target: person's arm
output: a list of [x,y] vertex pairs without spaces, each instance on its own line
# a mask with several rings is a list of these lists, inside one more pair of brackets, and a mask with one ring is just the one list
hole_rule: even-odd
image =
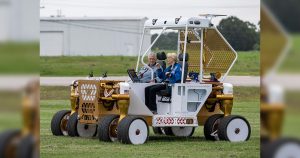
[[137,74],[138,78],[141,79],[142,77],[141,73],[142,75],[143,71],[143,68],[145,67],[141,67],[138,73]]
[[181,74],[182,72],[181,67],[178,63],[175,67],[175,69],[171,72],[170,76],[170,80],[172,84],[177,82],[178,81],[182,80],[181,79]]
[[158,70],[157,68],[157,75],[160,79],[164,80],[165,78],[165,73],[163,72],[166,72],[166,71],[168,68],[164,71],[162,70],[161,66]]
[[182,69],[180,65],[181,64],[177,64],[177,67],[175,71],[175,82],[180,81],[182,76]]

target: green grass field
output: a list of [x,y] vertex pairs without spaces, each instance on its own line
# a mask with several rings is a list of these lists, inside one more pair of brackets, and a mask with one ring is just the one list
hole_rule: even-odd
[[151,129],[150,138],[146,144],[137,146],[131,145],[126,145],[119,143],[111,143],[99,142],[98,139],[89,139],[53,136],[50,129],[50,122],[53,115],[56,112],[63,109],[69,109],[69,102],[68,98],[69,91],[68,87],[41,87],[41,108],[40,106],[41,143],[40,147],[41,151],[41,157],[45,158],[56,157],[66,158],[73,157],[111,157],[115,158],[136,157],[182,157],[220,158],[227,157],[238,158],[242,157],[247,158],[259,157],[259,150],[260,146],[259,131],[260,126],[259,123],[259,88],[253,87],[238,87],[234,88],[236,96],[234,105],[233,114],[238,114],[246,117],[251,124],[252,132],[250,140],[246,142],[234,143],[220,141],[216,142],[206,141],[203,135],[203,128],[198,126],[192,138],[184,138],[161,136],[154,136]]
[[[40,75],[43,76],[87,76],[91,70],[93,71],[95,76],[99,76],[108,70],[108,76],[116,76],[127,75],[127,69],[131,68],[135,68],[137,57],[119,56],[100,56],[86,57],[80,56],[72,57],[63,57],[40,57]],[[231,72],[230,71],[230,75],[259,75],[259,69],[260,65],[259,58],[260,57],[259,52],[254,51],[252,52],[238,52],[238,59]]]
[[9,42],[7,43],[0,43],[0,74],[38,74],[39,72],[39,44],[38,42],[30,43],[15,43]]

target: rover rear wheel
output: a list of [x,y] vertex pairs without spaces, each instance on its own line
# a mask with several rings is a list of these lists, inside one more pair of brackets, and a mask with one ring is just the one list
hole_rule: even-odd
[[70,110],[60,110],[62,111],[58,111],[53,117],[51,121],[51,128],[52,134],[56,136],[60,136],[62,135],[67,136],[68,134],[67,127],[67,123],[70,116],[71,112]]
[[171,128],[172,127],[163,127],[162,130],[165,135],[170,136],[174,136],[174,134]]
[[119,119],[119,115],[108,115],[104,117],[99,121],[98,128],[98,137],[100,141],[113,142],[118,140],[117,133],[117,128]]
[[251,132],[250,124],[249,123],[245,118],[241,116],[237,116],[231,115],[232,116],[227,116],[221,119],[218,130],[218,135],[221,140],[225,140],[233,142],[247,141],[249,139]]
[[218,127],[220,123],[220,121],[223,117],[225,115],[221,114],[215,114],[211,116],[209,116],[204,125],[204,135],[207,140],[211,140],[216,141],[214,140],[219,140],[218,133]]
[[91,138],[95,136],[97,132],[97,124],[82,124],[78,122],[77,125],[77,131],[79,136],[82,137],[87,138]]
[[196,127],[171,127],[172,132],[175,136],[184,137],[189,137],[193,135],[195,128]]
[[144,144],[147,140],[149,136],[149,130],[148,126],[146,122],[143,118],[134,116],[128,116],[124,118],[123,118],[119,124],[117,128],[118,134],[118,139],[119,139],[121,143],[128,144],[136,144],[134,145],[140,144]]
[[154,134],[159,135],[160,135],[164,134],[161,127],[152,127]]

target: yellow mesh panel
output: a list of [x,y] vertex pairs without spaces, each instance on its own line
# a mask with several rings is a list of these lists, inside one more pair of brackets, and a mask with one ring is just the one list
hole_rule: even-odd
[[[189,72],[200,72],[200,43],[187,43],[187,46],[186,53],[190,54],[189,55],[189,62],[188,60],[189,66]],[[188,40],[195,41],[199,41],[192,31],[188,31]],[[181,31],[180,34],[180,40],[183,41],[184,41],[185,37],[184,31]],[[181,43],[180,46],[180,51],[183,52],[184,48],[184,43]]]
[[204,64],[203,72],[206,73],[215,72],[219,72],[223,74],[227,72],[236,57],[236,54],[232,51],[230,47],[223,39],[218,33],[215,29],[206,29],[205,28],[203,37],[204,47],[203,52],[204,50],[204,57],[203,66]]
[[[225,74],[229,68],[236,57],[236,54],[232,51],[230,47],[223,39],[218,33],[215,29],[205,29],[204,31],[203,40],[204,44],[203,51],[203,66],[204,64],[203,72],[204,74],[208,74],[212,72],[219,72],[223,74]],[[194,72],[200,72],[200,49],[201,44],[199,43],[187,43],[187,49],[186,51],[189,55],[189,72],[193,71]],[[188,31],[188,41],[200,41],[192,31]],[[184,41],[185,36],[184,31],[180,31],[180,41]],[[183,52],[184,48],[184,43],[180,43],[180,51]]]

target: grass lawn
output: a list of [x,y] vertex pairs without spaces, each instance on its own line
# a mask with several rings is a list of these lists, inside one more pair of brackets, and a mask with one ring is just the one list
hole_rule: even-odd
[[0,43],[0,73],[3,74],[35,74],[39,73],[39,42],[29,43],[15,43],[9,42],[7,43]]
[[[82,56],[68,57],[40,57],[40,75],[43,76],[87,76],[91,70],[93,71],[95,76],[98,76],[102,74],[107,70],[109,76],[116,76],[127,75],[127,69],[131,68],[135,68],[137,59],[137,57],[119,56],[102,56],[84,57]],[[259,58],[260,57],[259,52],[254,51],[252,52],[239,52],[238,54],[239,56],[237,61],[229,75],[259,75],[259,69],[260,65]]]
[[99,142],[98,139],[89,139],[65,137],[57,137],[52,135],[50,128],[50,122],[53,115],[56,112],[63,109],[69,109],[69,104],[68,95],[69,91],[68,87],[41,87],[41,105],[40,109],[41,115],[40,121],[41,129],[41,143],[40,147],[41,151],[41,157],[59,157],[63,158],[76,157],[112,157],[116,158],[121,157],[123,158],[128,157],[197,157],[206,158],[231,157],[235,158],[244,157],[259,157],[259,150],[260,146],[259,131],[260,126],[259,123],[259,88],[253,87],[236,87],[235,90],[236,97],[234,105],[233,114],[238,114],[246,117],[251,124],[252,132],[250,140],[246,142],[234,143],[220,141],[216,142],[206,141],[203,135],[203,128],[198,126],[192,138],[184,138],[161,136],[156,136],[151,131],[149,140],[146,144],[137,146],[131,145],[126,145],[119,143],[111,143]]

